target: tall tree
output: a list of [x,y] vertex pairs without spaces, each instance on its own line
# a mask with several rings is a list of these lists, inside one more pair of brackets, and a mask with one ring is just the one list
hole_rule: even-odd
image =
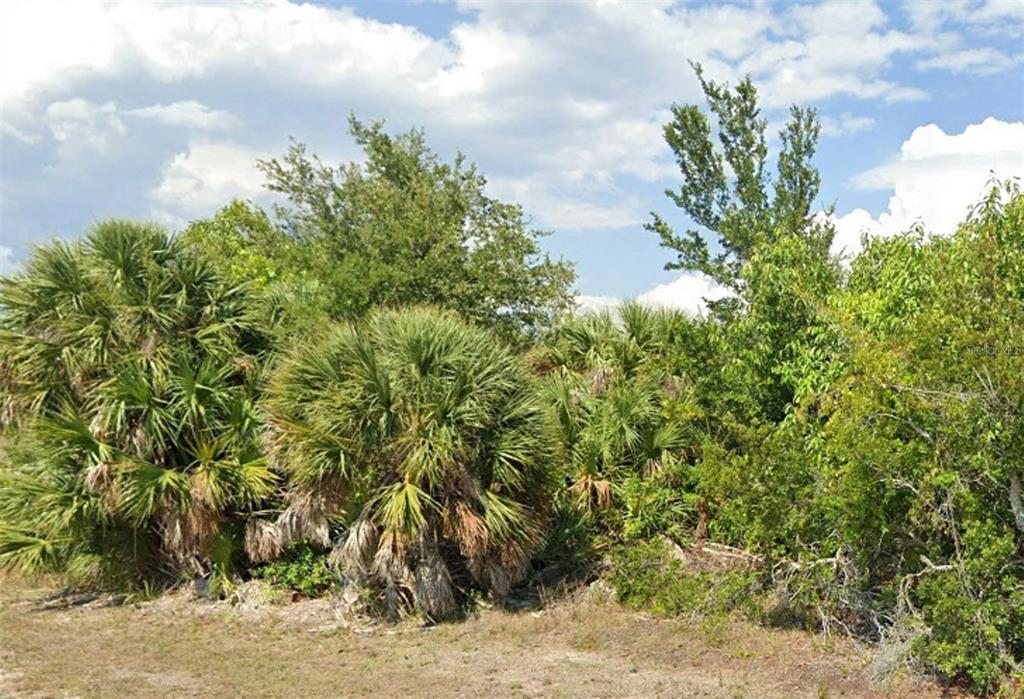
[[[666,189],[666,195],[698,225],[679,236],[661,216],[652,212],[653,219],[645,228],[661,236],[662,246],[677,252],[677,260],[667,263],[665,268],[700,271],[738,292],[745,287],[742,268],[760,248],[789,233],[815,240],[817,249],[827,252],[832,236],[831,228],[812,225],[811,206],[819,191],[820,175],[812,163],[820,128],[814,109],[792,106],[789,121],[779,134],[782,146],[777,165],[778,174],[773,183],[768,172],[768,152],[765,136],[767,122],[760,113],[757,90],[748,75],[733,88],[706,79],[701,64],[692,63],[710,110],[710,116],[694,104],[672,106],[673,119],[664,127],[664,137],[674,154],[684,180],[679,190]],[[705,235],[709,232],[716,237],[720,251],[714,254]],[[711,118],[717,123],[717,148]]]

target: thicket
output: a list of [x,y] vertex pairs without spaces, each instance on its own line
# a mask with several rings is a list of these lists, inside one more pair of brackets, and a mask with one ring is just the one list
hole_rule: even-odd
[[820,178],[812,163],[819,129],[813,110],[794,108],[782,132],[773,174],[755,87],[747,80],[732,88],[706,80],[697,68],[710,111],[678,105],[664,131],[684,181],[667,195],[696,227],[679,234],[659,215],[648,226],[676,256],[668,267],[705,272],[733,292],[700,317],[628,303],[607,314],[570,315],[572,266],[544,257],[521,209],[484,196],[484,179],[460,157],[449,165],[428,150],[419,131],[395,136],[352,119],[351,130],[368,157],[363,165],[327,166],[295,144],[284,158],[263,163],[270,186],[289,202],[271,214],[239,201],[176,236],[137,222],[102,222],[79,241],[39,247],[21,270],[0,281],[0,417],[4,425],[0,471],[0,565],[27,573],[56,572],[72,583],[136,589],[205,577],[216,594],[253,575],[308,594],[352,588],[375,609],[454,618],[481,594],[502,601],[521,583],[603,574],[625,603],[661,614],[712,615],[739,611],[766,623],[794,623],[865,638],[901,652],[899,659],[987,693],[1021,680],[1024,641],[1024,198],[1015,183],[995,183],[951,237],[913,230],[865,241],[863,252],[847,263],[832,256],[829,218],[813,213]]

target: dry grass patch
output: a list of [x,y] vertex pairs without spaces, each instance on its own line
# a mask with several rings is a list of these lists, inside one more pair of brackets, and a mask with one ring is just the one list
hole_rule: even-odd
[[651,697],[938,697],[938,691],[899,677],[886,687],[871,684],[868,651],[841,639],[824,644],[819,637],[796,631],[770,631],[727,620],[712,631],[678,622],[648,619],[599,600],[580,598],[558,602],[541,611],[513,613],[487,610],[464,622],[425,628],[414,625],[387,626],[346,618],[324,599],[291,603],[270,600],[245,606],[191,601],[183,592],[140,605],[109,606],[102,597],[77,606],[46,603],[46,590],[8,581],[0,591],[0,696],[162,697],[239,696],[263,697],[392,696]]

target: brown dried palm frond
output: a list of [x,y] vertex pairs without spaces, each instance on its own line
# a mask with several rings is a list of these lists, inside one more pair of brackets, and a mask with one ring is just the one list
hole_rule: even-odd
[[189,494],[192,501],[205,507],[214,508],[213,486],[210,480],[210,473],[206,470],[199,470],[191,475],[190,480]]
[[371,574],[378,543],[378,531],[376,526],[365,517],[360,517],[350,527],[343,543],[332,550],[329,560],[332,566],[341,571],[350,577],[358,579],[365,579]]
[[255,357],[245,354],[235,356],[232,360],[232,364],[235,370],[243,376],[248,377],[254,374],[258,367],[258,363]]
[[156,351],[160,343],[160,337],[154,330],[145,337],[140,346],[140,352],[143,357],[148,358],[152,358],[156,353]]
[[274,523],[264,519],[254,517],[249,519],[246,524],[244,540],[244,547],[247,555],[252,562],[259,563],[275,560],[281,554],[282,550],[279,533]]
[[187,509],[186,521],[193,551],[199,555],[204,555],[209,549],[211,543],[219,534],[222,515],[217,509],[206,503],[196,502]]
[[100,505],[106,513],[115,513],[120,506],[121,492],[119,477],[120,465],[116,463],[104,462],[94,465],[87,470],[83,480],[89,491],[100,498]]
[[175,569],[201,575],[205,572],[203,564],[212,543],[220,532],[221,514],[216,510],[201,503],[196,503],[184,510],[168,500],[161,504],[158,513],[159,530],[163,554]]
[[402,535],[386,531],[381,537],[373,562],[372,574],[383,587],[383,600],[392,617],[397,617],[404,615],[410,605],[414,603],[415,577],[409,565],[409,545]]
[[587,377],[587,383],[592,396],[599,397],[606,393],[614,380],[615,372],[613,367],[606,365],[602,365],[593,369]]
[[460,551],[464,556],[473,557],[481,555],[488,547],[490,540],[489,532],[485,520],[470,507],[465,501],[460,499],[445,509],[443,516],[443,529],[446,536],[458,542]]
[[97,440],[103,440],[109,437],[109,431],[105,417],[105,415],[101,412],[99,412],[95,415],[94,415],[89,423],[89,431],[94,435]]
[[583,475],[570,487],[570,491],[587,506],[596,506],[600,509],[606,509],[610,507],[612,498],[612,490],[610,481],[603,479],[598,479],[590,475]]
[[306,541],[322,547],[328,547],[330,543],[330,528],[323,501],[315,494],[308,492],[294,492],[289,499],[289,505],[279,517],[276,523],[280,544],[283,548],[297,542]]
[[144,425],[140,423],[132,430],[129,440],[129,449],[136,457],[143,458],[146,453],[147,434]]
[[662,461],[656,458],[651,458],[646,461],[644,467],[644,475],[649,478],[654,476],[662,470],[663,466]]
[[474,579],[497,599],[507,596],[513,586],[524,579],[529,567],[531,551],[521,543],[512,541],[503,543],[500,547],[492,547],[481,554],[467,559],[467,568]]
[[102,462],[93,465],[86,472],[84,478],[84,482],[87,489],[92,493],[96,495],[104,495],[114,484],[116,472],[116,465],[109,462]]
[[450,573],[438,549],[436,537],[425,530],[418,545],[419,553],[419,560],[414,572],[414,598],[417,609],[432,619],[440,619],[449,617],[457,610],[457,605]]
[[409,545],[402,534],[391,532],[385,532],[381,537],[373,559],[372,568],[373,575],[383,580],[409,587],[413,577],[409,562]]

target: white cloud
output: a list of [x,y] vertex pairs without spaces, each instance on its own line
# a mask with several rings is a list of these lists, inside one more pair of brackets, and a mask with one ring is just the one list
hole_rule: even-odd
[[199,130],[217,130],[230,129],[238,123],[238,119],[229,112],[212,109],[205,105],[194,100],[187,100],[164,104],[157,104],[141,108],[127,110],[123,113],[132,116],[152,120],[167,126],[179,126]]
[[888,28],[888,16],[876,2],[851,2],[847,0],[828,0],[819,4],[795,5],[785,14],[777,29],[788,40],[765,47],[761,41],[738,65],[739,72],[751,72],[760,89],[765,105],[779,107],[821,100],[834,95],[847,95],[855,98],[899,102],[927,99],[929,94],[918,88],[901,84],[882,77],[892,59],[900,54],[933,51],[942,43],[942,39],[925,33],[909,33]]
[[914,66],[921,70],[942,69],[957,73],[969,72],[982,75],[1000,73],[1024,62],[1024,53],[1017,54],[1012,56],[991,47],[984,47],[975,49],[965,49],[954,51],[918,61]]
[[863,116],[855,116],[847,112],[845,112],[837,119],[828,116],[824,116],[820,118],[821,127],[821,131],[823,135],[836,137],[841,136],[852,135],[870,128],[875,124],[874,118]]
[[37,134],[28,133],[18,128],[12,124],[0,119],[0,134],[8,135],[25,144],[31,144],[39,142],[41,136]]
[[[177,221],[223,203],[219,196],[257,196],[261,179],[251,167],[254,154],[281,146],[291,132],[323,153],[317,139],[329,117],[352,109],[364,117],[385,116],[398,128],[420,125],[443,154],[460,145],[491,177],[491,191],[523,203],[541,226],[567,230],[611,229],[638,225],[652,204],[637,191],[652,192],[679,175],[660,133],[669,103],[699,100],[699,88],[685,61],[700,60],[712,79],[735,81],[749,71],[758,85],[769,119],[790,104],[838,97],[885,102],[926,99],[928,94],[892,70],[899,59],[975,72],[991,69],[998,48],[968,48],[949,24],[958,20],[993,31],[1017,11],[1007,3],[972,1],[933,11],[947,3],[913,3],[914,26],[900,29],[889,20],[899,10],[874,1],[827,0],[816,4],[741,3],[710,5],[673,2],[507,3],[465,0],[450,31],[434,38],[411,26],[362,18],[353,10],[274,0],[221,3],[106,2],[99,0],[6,0],[0,3],[0,132],[21,151],[44,153],[41,167],[23,166],[11,180],[40,183],[29,196],[13,182],[26,221],[41,219],[31,206],[53,208],[43,189],[54,191],[49,148],[55,143],[61,159],[104,154],[109,170],[84,169],[101,158],[79,157],[78,175],[123,193],[122,202],[160,182],[149,195],[161,217]],[[854,135],[872,127],[870,117],[846,113],[823,121],[826,135]],[[197,133],[231,129],[231,145],[196,143]],[[209,102],[211,94],[231,108],[230,113]],[[93,196],[86,209],[91,219],[98,206]]]
[[576,312],[582,314],[602,312],[608,310],[613,310],[617,308],[622,301],[616,297],[596,295],[581,295],[576,295]]
[[[62,161],[69,161],[84,155],[110,155],[129,132],[123,117],[128,116],[153,121],[166,126],[186,127],[195,130],[212,130],[230,128],[236,121],[232,115],[224,111],[214,110],[196,101],[182,101],[164,105],[159,104],[137,109],[123,110],[113,100],[100,104],[81,98],[51,102],[45,109],[44,122],[58,146],[58,152]],[[19,131],[12,125],[4,123],[4,130],[22,142],[35,144],[40,136]]]
[[177,154],[164,169],[160,184],[149,194],[157,207],[155,216],[169,223],[178,224],[183,220],[181,216],[198,216],[208,214],[235,198],[257,199],[266,193],[262,186],[264,179],[256,167],[256,159],[267,158],[267,154],[234,144],[216,143],[199,143],[191,146],[188,151]]
[[[887,15],[877,3],[830,0],[814,6],[731,5],[694,7],[672,3],[515,4],[463,2],[459,8],[467,12],[445,37],[433,38],[412,27],[359,17],[354,11],[272,0],[211,4],[64,2],[3,2],[0,35],[5,131],[31,138],[38,105],[74,96],[74,86],[86,83],[172,85],[221,80],[247,84],[256,109],[302,96],[345,95],[344,108],[394,116],[456,139],[498,179],[529,182],[529,209],[549,225],[579,228],[632,225],[643,208],[622,199],[621,177],[650,182],[676,174],[660,134],[668,102],[697,99],[698,86],[686,67],[687,59],[702,60],[712,78],[733,80],[752,72],[768,109],[838,95],[893,101],[926,98],[924,91],[885,77],[895,55],[935,51],[944,42],[928,33],[902,32],[889,27]],[[168,126],[208,130],[240,125],[231,115],[187,98],[123,112]],[[868,126],[864,117],[851,117],[833,127],[839,133],[853,133]]]
[[943,0],[943,2],[907,2],[905,9],[916,29],[926,32],[936,32],[953,23],[972,26],[990,33],[1020,36],[1024,31],[1024,4],[1016,0]]
[[692,314],[703,313],[706,309],[706,301],[713,301],[731,296],[732,292],[705,275],[697,273],[684,273],[677,279],[669,283],[660,285],[638,296],[637,300],[647,305],[685,310]]
[[58,142],[61,158],[68,159],[86,153],[105,154],[112,150],[118,138],[125,133],[125,126],[118,114],[116,105],[112,102],[98,104],[82,99],[77,98],[72,100],[53,102],[46,108],[45,121],[53,137]]
[[[707,302],[723,299],[733,295],[731,291],[705,275],[698,273],[683,273],[674,281],[659,285],[636,297],[636,301],[650,307],[681,310],[693,315],[701,315],[707,311]],[[577,310],[583,313],[615,309],[622,301],[617,298],[608,296],[578,295],[577,300]]]
[[97,3],[87,1],[68,3],[55,0],[7,0],[0,4],[0,100],[7,111],[34,89],[46,84],[65,79],[73,72],[111,68],[114,59],[117,30]]
[[584,197],[589,187],[569,181],[553,182],[543,176],[520,178],[489,178],[487,191],[497,198],[520,203],[526,210],[536,215],[536,222],[540,227],[564,230],[602,230],[620,228],[640,224],[647,214],[636,200],[624,195],[611,198],[612,203],[591,202]]
[[964,218],[970,206],[978,201],[988,181],[994,176],[1001,179],[1024,176],[1024,122],[1005,122],[989,117],[981,123],[968,125],[960,134],[948,134],[935,124],[918,127],[902,145],[898,159],[858,175],[853,181],[856,186],[866,189],[890,189],[892,193],[886,210],[876,218],[863,209],[857,209],[835,220],[837,233],[834,249],[854,254],[859,248],[860,235],[865,232],[871,235],[891,235],[904,231],[919,222],[931,233],[943,235],[951,233]]
[[13,250],[9,247],[0,245],[0,276],[8,275],[15,270],[16,264],[13,259]]

